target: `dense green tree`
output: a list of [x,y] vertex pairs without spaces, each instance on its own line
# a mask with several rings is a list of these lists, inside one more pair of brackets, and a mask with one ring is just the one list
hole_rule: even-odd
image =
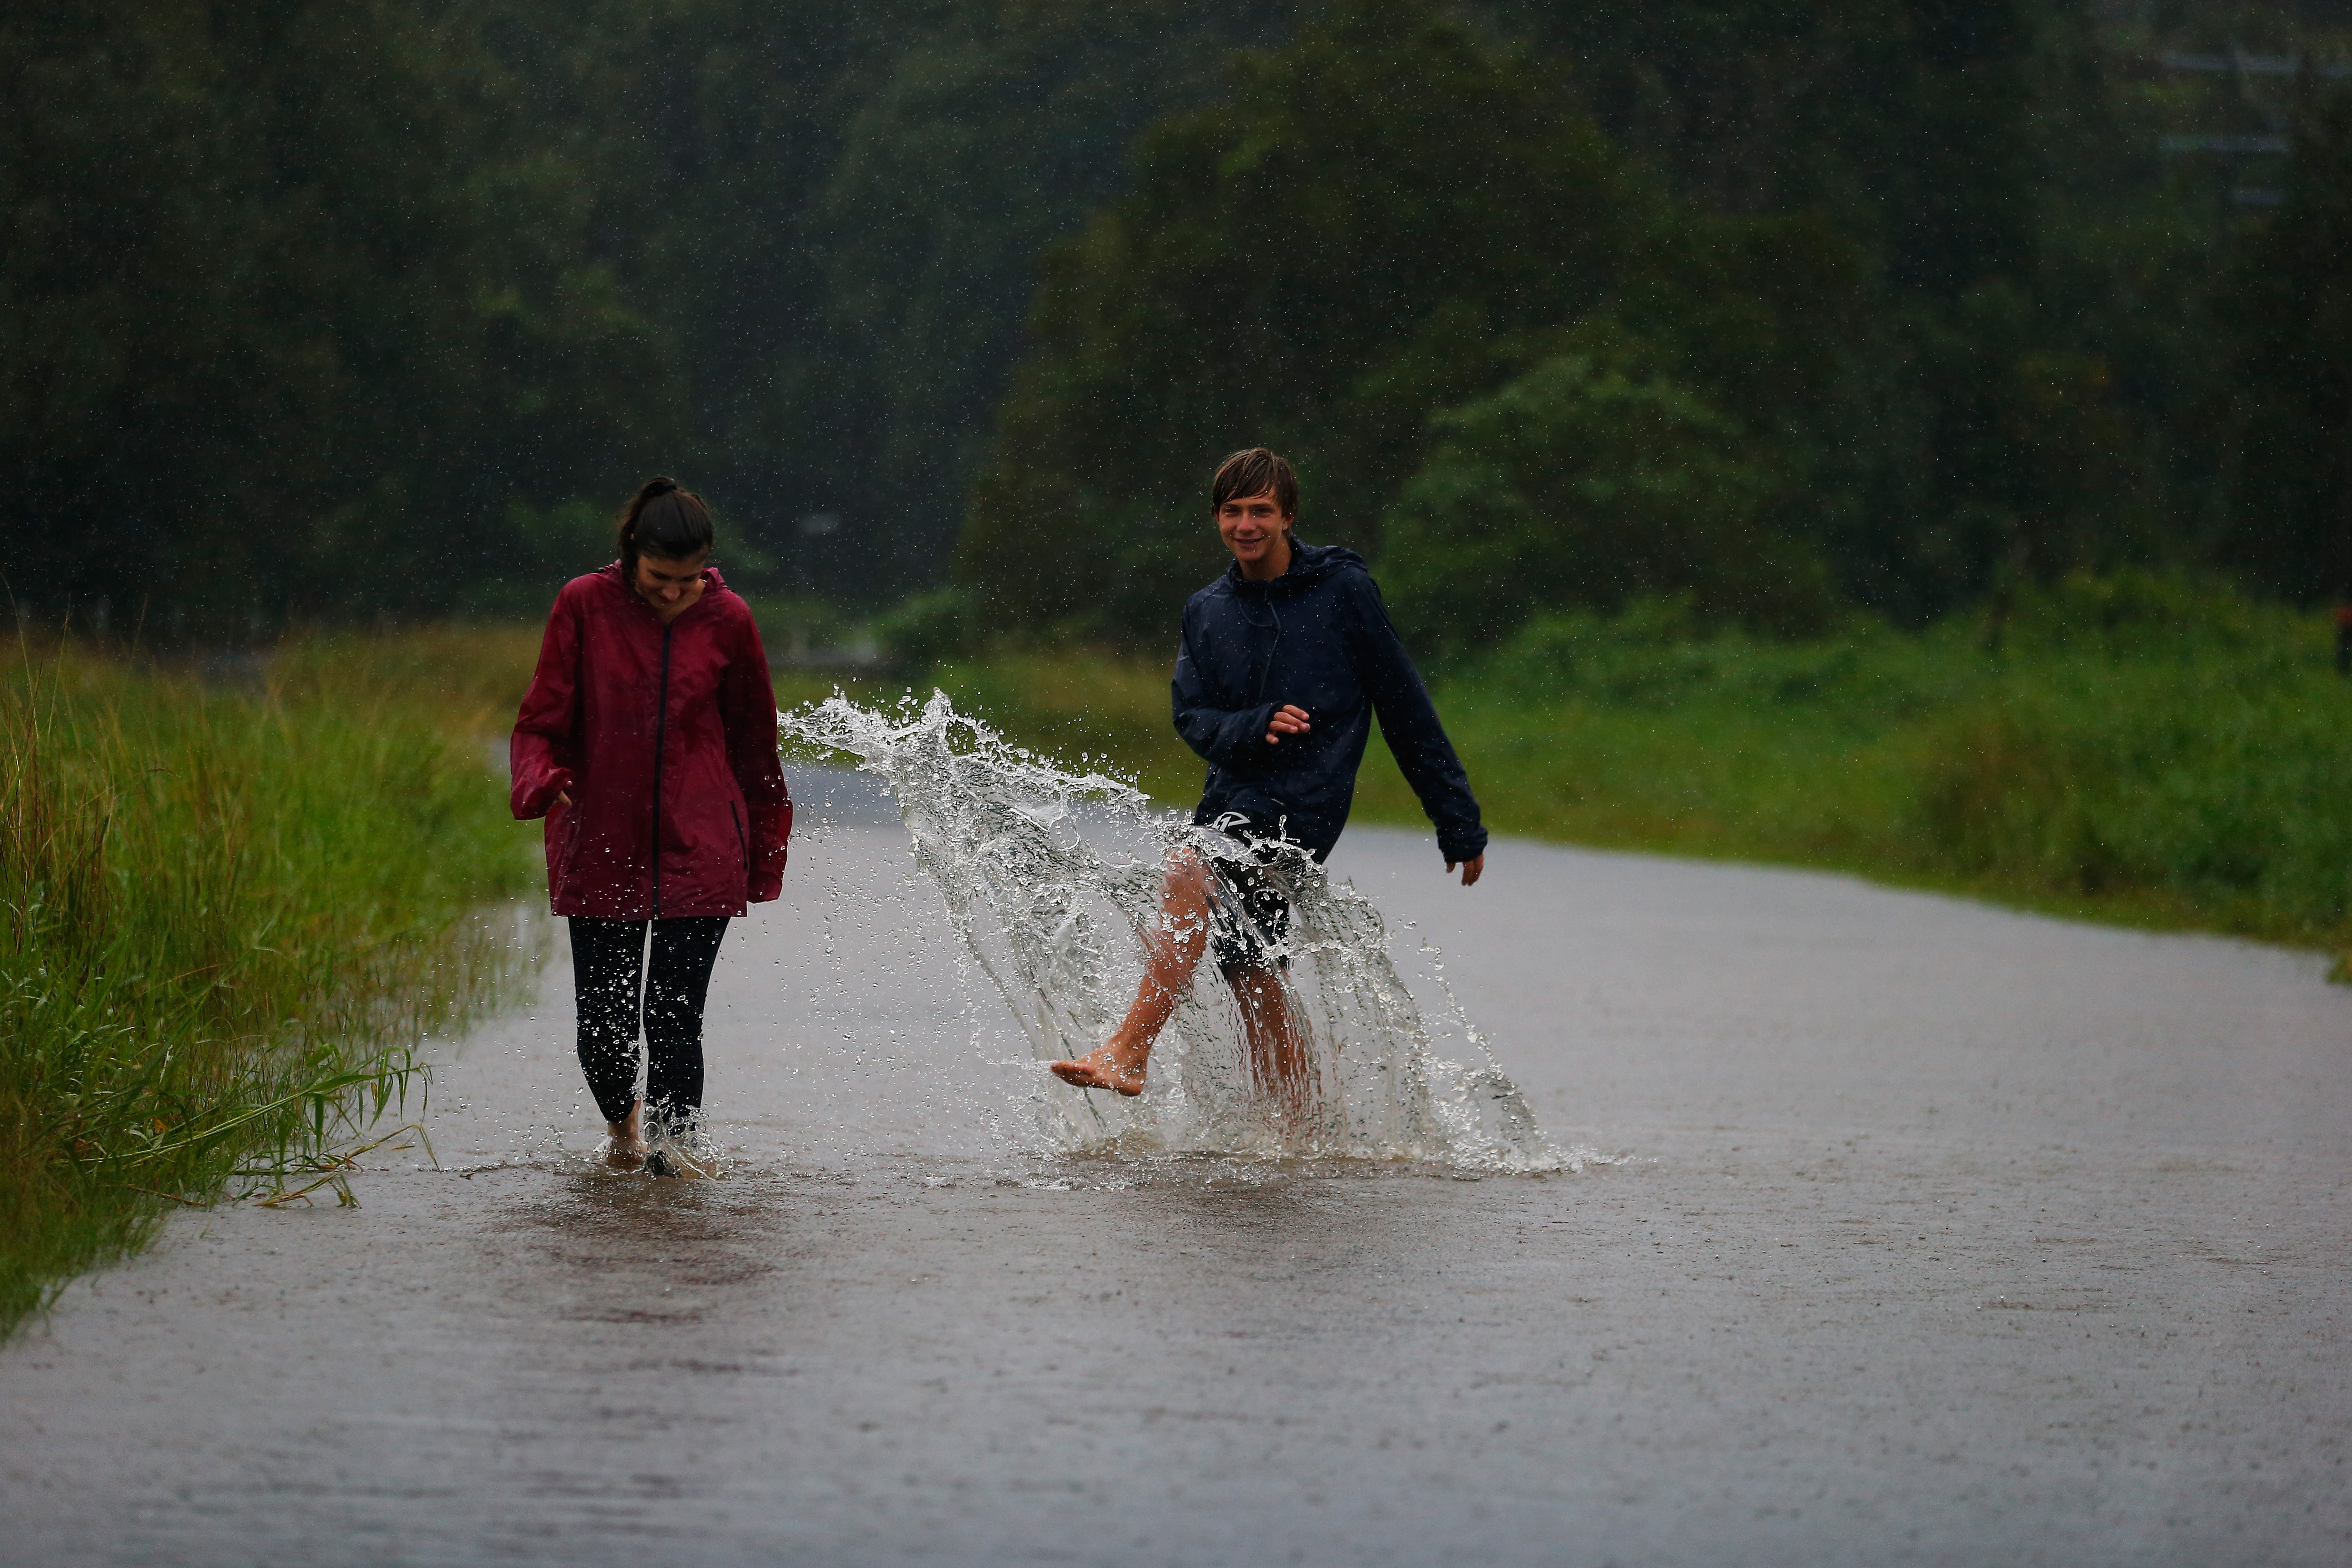
[[1866,255],[1874,283],[1843,416],[1840,475],[1816,468],[1832,563],[1848,595],[1910,619],[1986,593],[2018,571],[2058,571],[2114,552],[2143,535],[2147,484],[2116,472],[2132,389],[2119,384],[2109,342],[2082,330],[2083,290],[2053,289],[2042,249],[2055,211],[2076,211],[2119,172],[2095,35],[2075,0],[1916,0],[1788,6],[1774,0],[1685,0],[1559,8],[1496,1],[1483,8],[1493,23],[1565,59],[1602,125],[1692,198],[1721,213],[1821,212]]
[[[1370,541],[1379,509],[1413,464],[1425,412],[1495,384],[1497,362],[1517,363],[1514,336],[1571,318],[1608,296],[1659,204],[1541,73],[1424,5],[1366,3],[1339,5],[1286,48],[1241,56],[1226,101],[1155,124],[1136,150],[1134,192],[1045,258],[1032,332],[1035,346],[1010,395],[961,545],[961,570],[1013,617],[1041,622],[1083,612],[1109,626],[1136,613],[1164,623],[1169,595],[1208,574],[1200,519],[1202,478],[1220,452],[1260,441],[1290,449],[1303,465],[1316,537]],[[1084,538],[1083,556],[1040,544]]]
[[1665,174],[1675,189],[1722,214],[1760,214],[1820,208],[1871,251],[1896,289],[1953,295],[1987,273],[2014,272],[2031,263],[2036,227],[2032,64],[2042,33],[2067,25],[2068,0],[1831,0],[1801,5],[1775,0],[1604,0],[1574,6],[1486,0],[1468,8],[1495,28],[1561,62],[1585,105],[1614,140]]
[[[1423,454],[1423,423],[1445,408],[1465,411],[1558,352],[1549,333],[1596,312],[1666,355],[1655,372],[1770,450],[1780,500],[1762,537],[1798,542],[1846,596],[1908,620],[1926,619],[2029,578],[2194,552],[2210,508],[2210,331],[2196,275],[2214,236],[2186,232],[2116,120],[2095,29],[2076,0],[1913,0],[1898,6],[1684,0],[1559,8],[1492,0],[1441,15],[1427,5],[1339,3],[1292,47],[1245,66],[1223,107],[1158,125],[1139,143],[1136,192],[1045,263],[1030,355],[1001,412],[995,462],[976,489],[959,569],[1032,620],[1071,616],[1085,589],[1021,563],[1024,502],[1087,517],[1125,594],[1166,596],[1214,562],[1182,520],[1192,474],[1219,449],[1248,438],[1288,443],[1307,465],[1318,529],[1369,547]],[[1598,225],[1516,164],[1548,142],[1502,101],[1541,102],[1590,149]],[[1431,210],[1412,180],[1448,184],[1446,224],[1395,248],[1434,265],[1391,267],[1379,247]],[[1476,260],[1489,233],[1546,280],[1533,288]],[[1279,332],[1260,331],[1251,288],[1286,302]],[[1466,58],[1511,89],[1454,79]],[[1086,437],[1107,427],[1124,437],[1108,453]],[[1097,612],[1125,625],[1142,601]],[[1543,212],[1542,236],[1511,226]]]
[[[691,474],[725,510],[737,565],[757,545],[781,587],[814,588],[874,604],[935,577],[959,523],[974,447],[1017,345],[1036,251],[1115,193],[1133,132],[1151,117],[1213,92],[1226,50],[1263,35],[1288,8],[1251,0],[1092,7],[1071,0],[868,0],[856,6],[742,0],[673,0],[653,6],[607,0],[513,0],[496,39],[540,99],[548,132],[588,171],[589,238],[658,332],[691,397],[692,432],[663,461]],[[819,511],[846,520],[837,531],[812,539],[794,525]]]
[[12,229],[0,266],[5,364],[0,371],[0,456],[43,521],[8,563],[12,593],[35,605],[90,597],[158,595],[216,617],[259,606],[315,612],[446,602],[451,583],[495,569],[504,498],[547,471],[588,469],[654,446],[679,426],[675,377],[611,271],[586,254],[580,173],[536,133],[524,96],[465,18],[389,4],[237,6],[116,0],[83,7],[19,10],[0,25],[0,76],[13,111],[0,127],[0,204]]
[[876,83],[856,85],[838,153],[815,195],[806,227],[824,267],[818,337],[824,369],[797,375],[782,405],[806,421],[836,420],[842,438],[831,463],[809,466],[828,485],[818,499],[853,522],[846,563],[898,591],[932,574],[952,545],[987,421],[1018,348],[1038,253],[1120,192],[1129,143],[1153,117],[1216,97],[1231,50],[1269,37],[1292,7],[1256,0],[1141,0],[1110,8],[1071,0],[943,7],[894,55]]
[[[1079,616],[1104,629],[1164,625],[1171,604],[1214,570],[1215,550],[1200,520],[1202,477],[1220,452],[1259,441],[1286,449],[1301,466],[1311,536],[1378,548],[1380,518],[1419,464],[1432,412],[1484,395],[1557,353],[1561,331],[1602,314],[1658,340],[1683,379],[1795,446],[1837,378],[1837,310],[1852,279],[1847,248],[1817,223],[1704,218],[1643,179],[1575,109],[1561,81],[1532,59],[1482,41],[1468,26],[1413,0],[1360,0],[1336,6],[1285,49],[1244,56],[1225,103],[1161,121],[1139,144],[1134,192],[1046,260],[1028,359],[1007,402],[963,541],[959,570],[1006,616],[1034,623]],[[1083,563],[1040,543],[1075,530],[1088,542]]]
[[[797,0],[498,0],[478,6],[105,1],[0,19],[0,76],[14,112],[0,132],[0,201],[15,236],[0,264],[0,339],[15,352],[0,382],[0,448],[30,481],[58,493],[56,543],[19,551],[7,565],[21,599],[114,598],[119,617],[152,588],[224,616],[523,603],[551,573],[594,563],[589,516],[656,467],[685,473],[722,503],[737,565],[767,553],[814,574],[799,580],[873,600],[935,573],[957,521],[972,446],[1015,346],[1034,252],[1113,193],[1137,126],[1213,91],[1228,47],[1268,36],[1287,5],[1145,4],[1108,12],[1063,0],[872,0],[849,7]],[[800,516],[843,512],[851,525],[801,556]]]
[[1497,640],[1538,612],[1574,605],[1614,611],[1641,594],[1689,594],[1700,614],[1793,629],[1816,626],[1836,602],[1827,574],[1802,532],[1787,527],[1790,481],[1783,451],[1660,370],[1661,355],[1611,333],[1549,358],[1497,392],[1433,419],[1432,454],[1391,507],[1381,565],[1392,613],[1417,645],[1441,654]]
[[2242,342],[2232,366],[2240,444],[2233,525],[2223,542],[2224,555],[2273,591],[2305,600],[2327,596],[2352,603],[2352,90],[2339,89],[2320,99],[2300,121],[2284,205],[2249,247],[2231,293]]
[[[720,505],[731,568],[801,543],[792,524],[809,512],[848,510],[868,522],[868,441],[850,388],[858,377],[851,352],[833,339],[827,308],[834,262],[813,208],[846,151],[845,124],[898,54],[943,8],[919,0],[874,0],[857,6],[751,0],[584,0],[576,12],[537,0],[518,5],[507,47],[547,104],[548,123],[581,151],[592,176],[583,195],[594,205],[590,237],[621,275],[627,297],[655,322],[691,399],[691,430],[663,459]],[[626,489],[601,479],[534,491],[534,499],[589,493],[609,502]]]
[[[2116,21],[2078,0],[1534,5],[1531,0],[485,0],[481,5],[98,0],[1,15],[0,455],[43,519],[0,562],[17,600],[213,617],[518,605],[601,554],[596,518],[652,468],[681,472],[722,503],[734,567],[877,604],[934,579],[961,518],[962,571],[1001,593],[996,619],[1148,624],[1215,562],[1198,528],[1198,474],[1231,445],[1265,438],[1306,463],[1312,531],[1381,551],[1408,487],[1425,499],[1505,392],[1587,433],[1635,404],[1536,394],[1599,333],[1643,347],[1625,383],[1720,416],[1713,464],[1769,454],[1772,497],[1751,535],[1825,564],[1845,594],[1907,618],[1929,616],[2025,576],[2163,556],[2227,560],[2296,594],[2336,579],[2330,342],[2296,325],[2329,310],[2331,132],[2313,121],[2290,203],[2243,253],[2222,185],[2157,159],[2158,132],[2206,129],[2180,85],[2115,69]],[[1113,599],[1029,560],[1042,537],[1080,537]],[[2225,35],[2211,6],[2165,7],[2135,49]],[[793,523],[813,510],[844,514],[839,533],[805,542]]]

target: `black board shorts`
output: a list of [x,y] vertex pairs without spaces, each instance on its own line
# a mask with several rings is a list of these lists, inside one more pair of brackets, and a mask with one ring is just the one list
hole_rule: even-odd
[[1287,955],[1281,947],[1287,938],[1293,906],[1288,893],[1277,884],[1270,866],[1278,852],[1272,844],[1255,843],[1234,837],[1249,846],[1250,859],[1218,858],[1214,861],[1210,930],[1211,952],[1222,973],[1248,968],[1286,968]]

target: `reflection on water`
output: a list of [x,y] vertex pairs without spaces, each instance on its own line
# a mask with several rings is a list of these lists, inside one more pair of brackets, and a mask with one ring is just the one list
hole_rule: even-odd
[[[1316,1110],[1303,1119],[1276,1116],[1248,1070],[1240,1018],[1229,991],[1205,963],[1159,1044],[1148,1094],[1137,1100],[1063,1088],[1038,1069],[1029,1098],[1038,1152],[1078,1158],[1214,1154],[1433,1162],[1468,1172],[1576,1169],[1595,1156],[1553,1146],[1447,992],[1455,1027],[1477,1058],[1467,1065],[1436,1054],[1421,1012],[1391,960],[1388,931],[1371,903],[1303,855],[1290,854],[1273,868],[1294,901],[1290,931],[1268,944],[1286,955],[1294,1015],[1308,1022]],[[935,693],[927,704],[870,709],[839,697],[782,716],[788,738],[850,755],[892,787],[921,868],[937,885],[972,962],[1004,996],[1038,1063],[1086,1052],[1102,1040],[1122,1014],[1142,970],[1142,931],[1160,918],[1161,868],[1171,850],[1186,845],[1220,868],[1238,853],[1232,839],[1160,811],[1131,786],[1098,773],[1074,773],[1011,743]]]

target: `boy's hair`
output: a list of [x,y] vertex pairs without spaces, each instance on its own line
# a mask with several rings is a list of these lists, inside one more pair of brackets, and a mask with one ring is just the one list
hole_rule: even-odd
[[709,551],[714,542],[714,530],[708,508],[699,497],[680,488],[673,479],[658,476],[639,488],[625,507],[619,520],[618,539],[625,582],[634,584],[640,553],[672,561],[685,561]]
[[1261,447],[1235,452],[1224,458],[1216,470],[1212,483],[1211,511],[1215,515],[1228,500],[1272,493],[1284,518],[1295,518],[1297,509],[1297,481],[1292,466],[1279,455]]

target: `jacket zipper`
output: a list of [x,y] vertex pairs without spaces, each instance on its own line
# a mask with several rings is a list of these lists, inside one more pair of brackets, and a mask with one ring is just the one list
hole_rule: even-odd
[[652,919],[660,919],[661,876],[660,855],[660,827],[662,806],[663,758],[666,737],[667,680],[670,664],[672,626],[667,623],[664,627],[654,768],[652,847]]
[[730,816],[733,820],[739,841],[739,850],[741,855],[748,879],[751,871],[751,862],[740,809],[735,802],[730,801]]

